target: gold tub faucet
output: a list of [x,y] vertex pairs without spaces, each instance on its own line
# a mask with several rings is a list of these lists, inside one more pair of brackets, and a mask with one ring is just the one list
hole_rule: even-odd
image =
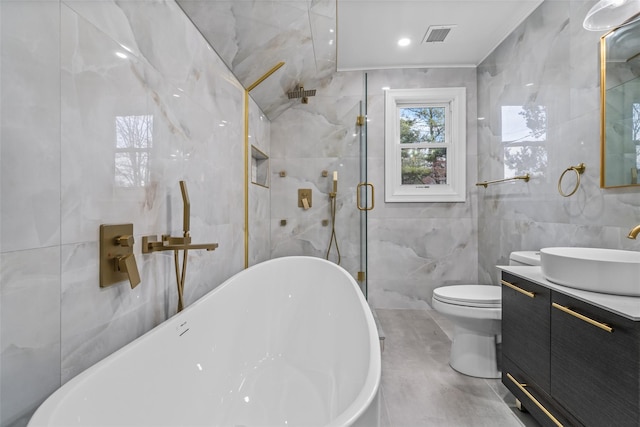
[[[203,250],[212,251],[219,247],[217,243],[192,244],[190,233],[190,202],[185,181],[179,181],[183,200],[183,237],[173,237],[169,235],[163,235],[159,241],[157,235],[143,236],[142,243],[142,253],[146,254],[154,252],[167,251],[173,251],[178,295],[178,306],[177,311],[180,312],[184,307],[183,295],[187,265],[188,253],[191,250]],[[179,258],[179,251],[183,251],[183,256],[182,267],[180,267]]]
[[627,237],[630,239],[636,239],[636,238],[640,232],[640,224],[636,226],[629,232],[629,233]]

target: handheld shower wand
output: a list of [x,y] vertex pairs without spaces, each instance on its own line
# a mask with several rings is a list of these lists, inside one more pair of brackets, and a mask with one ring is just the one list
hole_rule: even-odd
[[330,199],[331,218],[332,228],[331,236],[329,246],[326,254],[326,258],[328,261],[333,242],[335,242],[336,249],[337,255],[337,264],[340,265],[341,257],[336,235],[335,230],[336,215],[337,193],[338,184],[337,171],[333,171],[333,191],[329,193]]
[[[188,251],[186,244],[183,250],[183,257],[181,273],[179,267],[179,250],[174,250],[174,258],[178,297],[178,312],[182,311],[184,307],[184,287],[187,267]],[[179,181],[183,202],[183,236],[185,243],[190,236],[190,202],[186,185],[186,181]]]

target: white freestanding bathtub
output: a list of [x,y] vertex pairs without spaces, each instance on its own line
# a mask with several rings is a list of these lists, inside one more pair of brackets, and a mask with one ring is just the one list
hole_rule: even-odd
[[305,257],[285,257],[264,262],[239,273],[181,312],[66,383],[42,404],[29,422],[29,426],[369,426],[379,426],[379,387],[381,372],[380,350],[376,326],[370,309],[354,279],[341,267],[319,258]]

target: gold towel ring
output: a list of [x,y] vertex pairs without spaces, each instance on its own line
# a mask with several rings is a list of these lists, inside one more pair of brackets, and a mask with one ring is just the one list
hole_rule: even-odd
[[[580,181],[581,179],[580,175],[586,170],[586,165],[583,163],[581,163],[577,166],[571,166],[564,171],[561,175],[558,182],[558,190],[560,194],[564,197],[568,197],[576,193],[580,185]],[[576,173],[577,181],[574,189],[570,193],[566,194],[562,191],[561,183],[566,173],[573,170]]]

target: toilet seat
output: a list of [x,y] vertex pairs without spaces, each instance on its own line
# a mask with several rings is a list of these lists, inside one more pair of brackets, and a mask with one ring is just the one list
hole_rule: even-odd
[[437,300],[443,303],[469,307],[486,308],[501,308],[501,287],[490,285],[455,285],[453,286],[445,286],[437,288],[433,291],[433,299]]

